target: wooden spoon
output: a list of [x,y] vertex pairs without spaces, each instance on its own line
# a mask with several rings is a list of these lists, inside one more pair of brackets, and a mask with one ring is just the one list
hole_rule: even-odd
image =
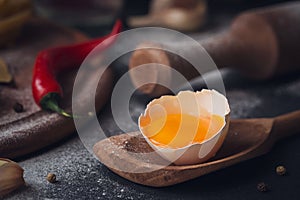
[[[94,152],[101,162],[110,168],[115,173],[131,181],[144,185],[158,187],[168,186],[183,182],[235,164],[264,154],[268,152],[276,141],[300,132],[300,128],[299,124],[300,118],[300,110],[273,118],[241,119],[231,120],[228,134],[219,152],[209,161],[205,163],[193,165],[179,166],[172,165],[166,166],[160,166],[163,168],[156,170],[160,162],[163,163],[163,159],[158,155],[150,158],[133,156],[129,154],[130,152],[141,153],[149,152],[153,151],[144,139],[140,132],[135,132],[111,137],[103,140],[95,144],[94,148]],[[149,171],[145,173],[137,173],[125,172],[119,169],[130,169],[137,172],[145,171]],[[155,171],[150,171],[152,168]]]

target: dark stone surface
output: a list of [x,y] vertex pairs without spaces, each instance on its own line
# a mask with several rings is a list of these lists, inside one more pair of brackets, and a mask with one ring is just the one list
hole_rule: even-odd
[[[26,186],[7,199],[201,199],[298,199],[300,183],[300,155],[299,151],[300,137],[295,136],[278,143],[270,153],[261,157],[241,163],[182,184],[164,188],[154,188],[146,187],[132,183],[114,174],[93,157],[82,145],[78,137],[74,137],[44,151],[21,160],[20,164],[25,171]],[[224,79],[231,108],[231,118],[270,117],[298,109],[300,109],[300,74],[284,78],[280,80],[258,83],[252,82],[233,72],[225,72]],[[142,110],[145,102],[140,96],[135,96],[131,107]],[[257,191],[256,186],[259,182],[264,182],[270,186],[270,191],[263,193]],[[275,168],[279,165],[285,165],[288,174],[284,176],[277,176]],[[47,182],[46,175],[50,172],[56,174],[58,182],[53,184]],[[112,120],[107,108],[100,116],[102,123]],[[199,81],[194,85],[196,89],[200,89]],[[116,127],[115,132],[108,133],[112,135],[118,132]],[[113,132],[113,128],[107,128]]]
[[[257,199],[292,199],[299,199],[300,175],[300,137],[296,136],[280,141],[271,152],[265,155],[181,184],[164,188],[153,188],[141,186],[128,181],[114,174],[93,157],[84,147],[78,137],[75,136],[40,152],[18,160],[25,171],[26,186],[13,194],[7,199],[125,199],[202,199],[210,200],[225,199]],[[271,117],[295,110],[300,109],[300,73],[280,79],[261,82],[253,82],[234,72],[227,70],[223,72],[227,95],[231,108],[231,118]],[[107,135],[119,134],[119,129],[115,127],[107,106],[105,110],[99,116],[100,121],[108,130]],[[139,95],[134,95],[130,106],[133,119],[137,119],[139,112],[143,110],[148,99]],[[257,191],[257,186],[259,182],[264,182],[270,186],[270,191],[263,193]],[[279,165],[284,165],[288,171],[286,176],[277,176],[275,168]],[[53,184],[47,182],[46,177],[49,172],[56,174],[58,182]],[[193,83],[195,89],[201,89],[204,85],[200,79]]]

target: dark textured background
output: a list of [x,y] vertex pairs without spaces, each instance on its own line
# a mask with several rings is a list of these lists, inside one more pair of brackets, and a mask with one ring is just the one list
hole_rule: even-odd
[[[18,160],[25,171],[26,186],[14,194],[7,199],[205,199],[209,200],[224,199],[299,199],[300,177],[300,137],[296,136],[282,141],[275,145],[271,152],[265,155],[216,172],[188,182],[165,188],[153,188],[141,186],[128,181],[116,175],[110,171],[98,161],[92,157],[84,147],[76,135],[49,148]],[[291,111],[300,109],[300,73],[279,79],[262,82],[253,82],[235,72],[224,70],[222,72],[231,109],[231,118],[271,117]],[[191,35],[196,38],[202,38],[228,24],[228,22],[238,11],[261,4],[254,0],[253,4],[249,3],[232,6],[225,6],[226,9],[212,10],[207,24],[202,33]],[[100,121],[109,130],[108,135],[118,134],[118,128],[111,125],[113,124],[109,110],[109,105],[99,116]],[[143,110],[148,98],[137,95],[132,98],[131,107],[135,120],[138,116],[137,110]],[[256,185],[260,182],[265,182],[271,187],[270,191],[265,193],[257,192]],[[50,172],[55,173],[59,182],[50,185],[44,177]],[[284,165],[288,172],[286,176],[278,176],[275,171],[276,165]],[[204,86],[200,79],[194,82],[195,89],[200,89]],[[126,9],[125,15],[137,9],[132,6]],[[141,4],[142,10],[146,10],[145,5]],[[91,30],[84,30],[88,33],[94,32]],[[216,4],[217,0],[212,2]],[[272,1],[263,1],[267,3]]]
[[[28,198],[39,199],[47,198],[52,199],[164,199],[295,199],[299,199],[300,175],[299,169],[300,165],[300,136],[295,136],[278,143],[271,152],[264,156],[233,166],[185,183],[165,188],[149,188],[132,183],[116,175],[110,171],[88,153],[81,143],[78,137],[73,137],[37,154],[24,158],[20,163],[24,169],[27,185],[10,199],[24,199]],[[232,72],[227,72],[225,76],[226,89],[232,112],[232,118],[244,118],[273,116],[300,108],[300,75],[266,83],[254,83],[243,78]],[[265,193],[258,192],[256,188],[257,183],[264,181],[272,188],[269,192]],[[286,176],[278,176],[275,172],[276,165],[284,165],[288,172]],[[52,184],[48,183],[45,178],[48,172],[55,173],[59,182]],[[108,108],[100,116],[102,122],[109,122],[110,117]],[[132,106],[136,109],[143,109],[143,104],[136,100]]]

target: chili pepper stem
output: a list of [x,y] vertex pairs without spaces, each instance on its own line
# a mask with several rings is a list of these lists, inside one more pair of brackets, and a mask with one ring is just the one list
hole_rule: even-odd
[[51,110],[60,114],[66,117],[68,117],[72,118],[72,115],[66,112],[61,108],[58,106],[57,102],[53,101],[48,101],[46,105],[47,105],[47,109]]
[[74,116],[66,112],[61,108],[59,106],[57,102],[57,98],[58,94],[54,93],[50,93],[43,98],[42,99],[40,103],[42,108],[44,109],[53,111],[62,115],[66,117],[74,118],[72,117]]

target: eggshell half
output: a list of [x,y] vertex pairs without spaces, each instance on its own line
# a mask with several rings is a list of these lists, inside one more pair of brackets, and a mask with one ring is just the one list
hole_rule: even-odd
[[[222,145],[228,131],[230,116],[230,109],[226,97],[215,90],[210,90],[204,89],[199,92],[183,91],[175,96],[166,95],[152,101],[148,104],[144,113],[139,118],[139,127],[142,134],[149,145],[162,157],[177,165],[188,165],[202,163],[213,157]],[[142,121],[147,117],[149,121],[159,117],[166,117],[167,114],[181,114],[183,113],[198,117],[201,116],[209,116],[214,114],[221,116],[224,121],[220,129],[213,133],[207,134],[205,140],[200,143],[192,143],[181,148],[172,148],[168,146],[159,146],[153,143],[148,137],[151,137],[151,133],[149,133],[149,127],[145,126],[141,126]],[[155,130],[153,134],[160,130]],[[180,122],[184,124],[184,121]]]

